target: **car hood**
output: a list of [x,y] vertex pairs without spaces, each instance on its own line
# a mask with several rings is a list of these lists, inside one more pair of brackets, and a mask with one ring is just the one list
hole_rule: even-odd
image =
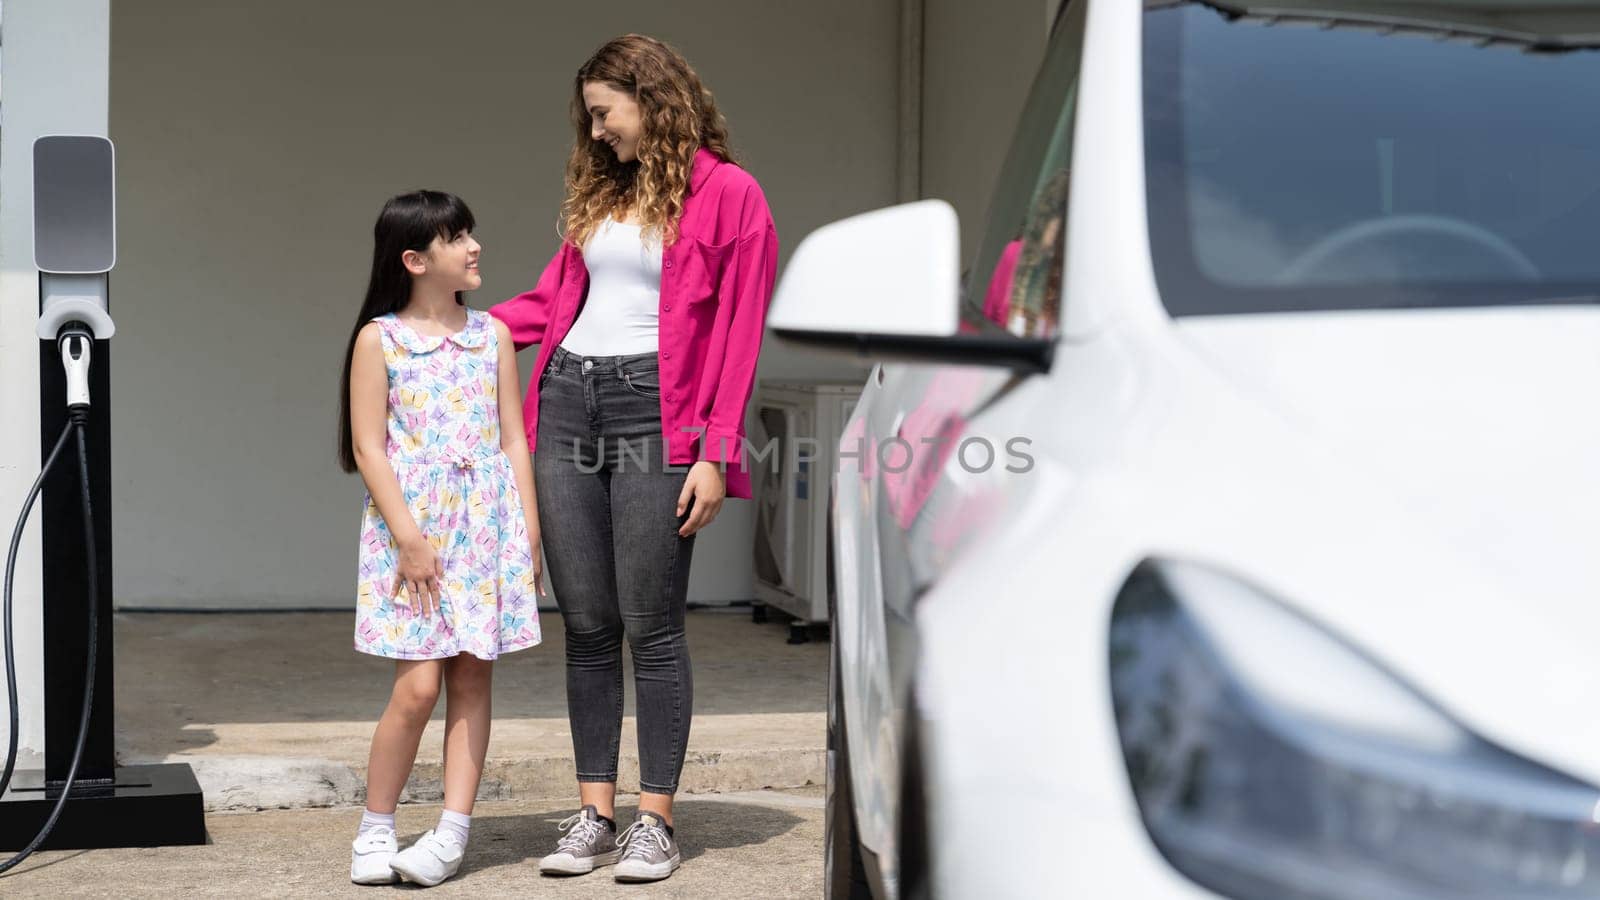
[[[1578,651],[1600,633],[1600,392],[1600,307],[1396,311],[1191,318],[1177,323],[1178,339],[1242,398],[1252,401],[1339,463],[1342,478],[1395,502],[1417,543],[1417,565],[1442,570],[1435,595],[1413,601],[1449,618],[1451,627],[1416,633],[1382,637],[1386,657],[1421,684],[1440,688],[1455,709],[1496,738],[1600,784],[1600,726],[1590,726],[1600,695],[1600,654]],[[1479,651],[1478,671],[1462,664],[1462,652],[1433,650],[1448,635],[1493,636]]]

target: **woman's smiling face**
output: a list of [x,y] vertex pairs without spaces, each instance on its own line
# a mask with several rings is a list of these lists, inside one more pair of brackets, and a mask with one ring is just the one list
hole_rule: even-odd
[[635,162],[643,127],[640,107],[633,97],[604,82],[590,81],[584,83],[582,91],[585,105],[591,119],[590,135],[593,140],[609,146],[619,162]]

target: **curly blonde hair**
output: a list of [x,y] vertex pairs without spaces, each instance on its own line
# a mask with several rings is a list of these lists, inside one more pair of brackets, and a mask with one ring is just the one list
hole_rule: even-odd
[[[697,149],[703,147],[727,162],[736,162],[729,148],[726,122],[712,95],[683,56],[667,44],[645,35],[629,34],[604,43],[576,73],[571,111],[576,137],[567,165],[561,227],[564,239],[580,247],[608,215],[626,209],[635,209],[643,226],[669,245],[675,241]],[[591,138],[592,121],[582,94],[586,82],[601,82],[629,95],[640,105],[642,132],[635,162],[621,163],[606,145]]]

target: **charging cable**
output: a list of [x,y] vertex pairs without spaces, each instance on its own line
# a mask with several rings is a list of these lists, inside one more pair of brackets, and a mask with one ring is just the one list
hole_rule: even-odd
[[13,604],[14,570],[24,528],[47,475],[58,461],[70,437],[76,436],[84,528],[88,597],[88,633],[83,705],[72,758],[61,793],[40,832],[25,849],[0,864],[1,874],[21,863],[44,843],[62,813],[75,781],[86,741],[93,697],[97,653],[98,579],[88,461],[87,428],[90,395],[88,378],[93,335],[88,326],[76,321],[63,325],[57,339],[67,377],[68,420],[28,494],[12,535],[5,567],[3,606],[5,675],[9,705],[9,743],[0,782],[0,797],[11,783],[18,754],[19,727],[18,700],[13,641]]

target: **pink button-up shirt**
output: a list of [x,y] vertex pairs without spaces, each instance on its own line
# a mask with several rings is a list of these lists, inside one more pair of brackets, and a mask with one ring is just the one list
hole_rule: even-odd
[[[703,459],[726,463],[727,496],[750,499],[752,488],[744,454],[744,415],[754,381],[766,313],[776,279],[778,248],[776,231],[764,196],[753,176],[702,148],[695,157],[677,241],[664,249],[659,307],[659,356],[662,430],[671,464],[686,465]],[[518,351],[537,342],[541,346],[525,401],[524,414],[529,449],[536,450],[539,376],[577,318],[586,299],[589,279],[580,248],[564,242],[532,289],[493,306],[488,312],[507,324]]]

